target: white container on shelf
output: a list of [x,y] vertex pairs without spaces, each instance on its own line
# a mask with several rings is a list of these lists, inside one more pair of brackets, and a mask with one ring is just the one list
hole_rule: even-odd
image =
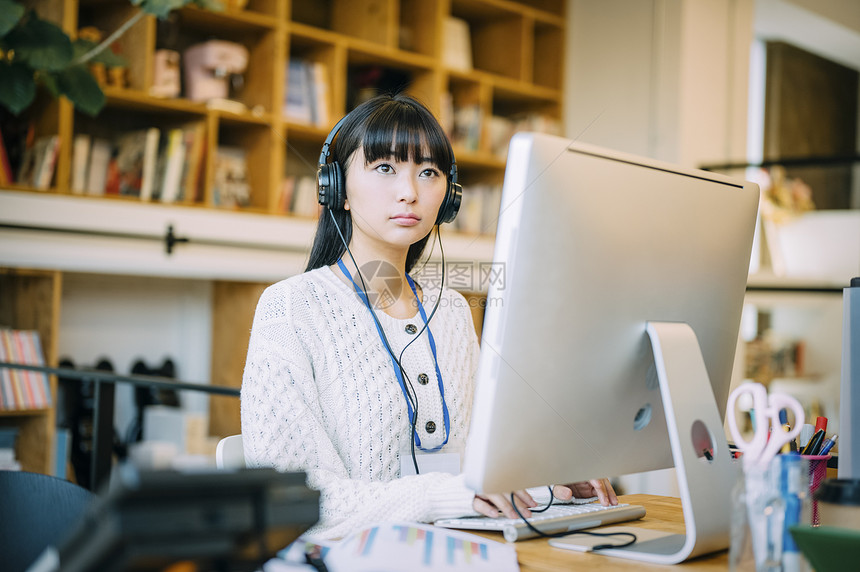
[[828,211],[811,211],[784,221],[764,223],[775,274],[790,277],[824,278],[833,279],[847,284],[851,277],[860,275],[860,210],[832,210]]

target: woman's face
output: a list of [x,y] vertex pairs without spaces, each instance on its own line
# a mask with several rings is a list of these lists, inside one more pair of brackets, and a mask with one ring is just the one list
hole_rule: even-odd
[[[418,162],[408,161],[399,161],[392,157],[379,159],[370,163],[366,162],[363,147],[358,147],[346,169],[346,208],[351,212],[353,227],[353,239],[362,238],[391,247],[407,248],[424,237],[432,230],[447,187],[446,175],[427,158],[420,158]],[[425,151],[424,156],[430,157]]]

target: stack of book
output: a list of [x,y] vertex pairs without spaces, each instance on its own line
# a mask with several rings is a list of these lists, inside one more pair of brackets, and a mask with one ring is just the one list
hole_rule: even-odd
[[[51,406],[51,398],[49,382],[46,374],[22,369],[0,368],[0,410],[42,409]],[[44,358],[38,333],[34,331],[24,330],[0,329],[0,362],[6,362],[44,366]]]
[[201,184],[203,161],[206,147],[205,128],[202,123],[194,123],[187,126],[164,130],[155,127],[122,133],[111,139],[82,134],[76,135],[73,145],[72,192],[76,194],[101,195],[118,195],[138,198],[142,201],[159,200],[164,203],[193,202],[199,199]]
[[287,212],[298,216],[307,217],[316,217],[319,212],[320,206],[318,202],[318,193],[317,182],[315,178],[310,176],[286,176],[282,183],[281,192],[278,203],[278,209],[282,212]]
[[214,157],[214,179],[212,193],[213,205],[232,208],[249,206],[251,199],[251,190],[249,180],[247,157],[245,150],[239,147],[231,146],[219,146]]
[[[16,180],[18,184],[42,190],[48,190],[53,179],[60,145],[60,139],[58,135],[49,135],[36,138],[32,145],[26,146],[18,171]],[[4,174],[0,178],[7,179],[11,173],[11,168],[3,167]],[[8,165],[8,159],[0,158],[0,162]]]
[[501,187],[497,185],[485,184],[476,184],[474,185],[464,186],[460,210],[457,217],[453,223],[453,229],[463,233],[477,235],[491,235],[495,234],[498,222],[501,199]]
[[327,65],[322,62],[296,58],[291,58],[288,65],[287,74],[287,83],[283,111],[285,116],[289,121],[327,127],[331,121],[329,99],[329,74]]

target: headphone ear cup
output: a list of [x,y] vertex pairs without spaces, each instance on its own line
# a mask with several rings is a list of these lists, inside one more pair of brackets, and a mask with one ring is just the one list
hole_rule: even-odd
[[462,200],[462,187],[458,183],[449,181],[447,187],[445,196],[439,210],[435,224],[451,223],[457,216]]
[[318,202],[332,210],[342,210],[345,203],[345,187],[343,179],[342,170],[338,162],[334,162],[320,165],[318,171]]

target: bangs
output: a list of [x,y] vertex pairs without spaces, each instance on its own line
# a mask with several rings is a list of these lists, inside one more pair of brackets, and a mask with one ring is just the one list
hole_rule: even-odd
[[392,158],[401,162],[411,161],[417,164],[427,160],[447,173],[450,169],[452,161],[444,132],[429,112],[424,113],[410,105],[397,104],[384,106],[376,110],[368,119],[361,143],[367,164],[380,159]]

